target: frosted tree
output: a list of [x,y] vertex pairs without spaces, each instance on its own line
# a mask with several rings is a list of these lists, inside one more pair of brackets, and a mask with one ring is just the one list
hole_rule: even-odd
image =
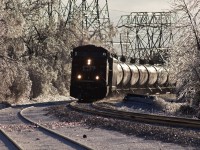
[[29,0],[4,0],[0,2],[0,45],[0,78],[2,82],[0,84],[0,101],[6,101],[10,103],[14,103],[35,98],[42,95],[67,95],[68,93],[69,73],[70,51],[71,47],[70,42],[75,38],[71,36],[70,40],[66,39],[67,30],[62,24],[64,18],[60,9],[61,1],[45,0],[47,1]]
[[68,31],[64,25],[65,19],[63,15],[62,4],[61,0],[47,0],[43,1],[33,0],[26,0],[22,3],[22,7],[21,11],[26,20],[26,24],[24,32],[23,40],[26,45],[27,49],[23,57],[23,62],[28,62],[26,66],[30,76],[32,83],[31,98],[37,98],[38,96],[57,95],[68,95],[68,89],[70,76],[69,67],[71,46],[75,39],[73,35],[69,35]]
[[73,47],[83,44],[83,40],[82,36],[84,33],[80,30],[81,26],[76,24],[76,20],[80,19],[81,15],[80,13],[75,14],[73,19],[69,26],[67,23],[68,9],[66,6],[66,1],[62,0],[1,0],[0,3],[0,81],[0,101],[8,101],[12,103],[20,102],[24,100],[37,100],[40,98],[48,99],[45,97],[51,96],[62,95],[67,96],[68,94],[70,77],[70,53]]
[[21,39],[23,31],[24,21],[22,16],[20,12],[19,11],[18,2],[13,0],[1,0],[0,3],[0,81],[1,79],[0,86],[0,101],[8,102],[11,103],[15,103],[21,101],[23,101],[23,99],[29,99],[30,92],[31,88],[31,80],[30,82],[29,77],[28,73],[23,65],[20,58],[23,53],[24,53],[25,49],[24,43]]
[[200,43],[199,39],[200,21],[200,0],[174,0],[173,6],[174,10],[178,17],[178,21],[175,25],[174,30],[176,33],[174,39],[174,44],[173,49],[170,53],[170,58],[171,68],[176,71],[176,76],[178,80],[177,85],[177,89],[178,99],[183,102],[187,102],[190,106],[196,109],[198,109],[200,102]]

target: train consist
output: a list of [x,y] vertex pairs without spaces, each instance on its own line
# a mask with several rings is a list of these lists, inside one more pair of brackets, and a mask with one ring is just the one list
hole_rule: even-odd
[[156,65],[152,66],[150,65],[130,64],[124,63],[115,58],[109,51],[101,47],[97,47],[93,45],[87,45],[83,46],[80,46],[73,49],[72,54],[72,66],[71,75],[70,96],[83,100],[87,101],[102,99],[116,91],[136,92],[141,91],[148,93],[157,92],[159,91],[160,93],[164,92],[169,91],[173,88],[176,82],[170,75],[167,69],[164,67]]

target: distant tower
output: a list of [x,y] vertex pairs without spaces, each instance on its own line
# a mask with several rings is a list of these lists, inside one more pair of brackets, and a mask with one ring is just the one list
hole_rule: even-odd
[[108,3],[107,0],[101,0],[101,3],[99,3],[99,0],[94,0],[90,3],[86,0],[69,0],[67,5],[68,11],[67,20],[66,25],[72,29],[72,28],[78,30],[78,31],[81,35],[82,40],[95,41],[101,41],[103,45],[104,44],[110,47],[112,43],[112,38],[110,35],[111,30],[110,32],[111,27],[110,22],[108,7]]
[[120,31],[120,35],[119,33],[120,38],[121,54],[127,58],[128,59],[140,60],[144,60],[148,63],[156,63],[158,64],[166,62],[168,56],[168,50],[170,49],[173,39],[172,29],[171,29],[174,19],[171,12],[133,12],[129,15],[123,16],[122,15],[118,23],[118,27]]

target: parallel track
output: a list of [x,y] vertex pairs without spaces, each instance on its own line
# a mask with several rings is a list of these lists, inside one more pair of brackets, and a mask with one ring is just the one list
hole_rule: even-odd
[[25,111],[26,111],[32,107],[29,107],[24,109],[20,112],[20,116],[24,119],[31,124],[32,124],[38,127],[39,129],[49,133],[53,136],[52,137],[59,139],[62,139],[63,141],[70,142],[75,145],[77,145],[78,149],[92,150],[93,149],[89,147],[80,143],[75,141],[76,140],[70,139],[70,138],[66,136],[56,132],[48,128],[47,128],[40,123],[36,122],[29,118],[25,115]]
[[127,112],[115,109],[109,108],[105,106],[100,105],[100,103],[92,103],[90,108],[79,107],[80,104],[76,102],[72,102],[71,104],[70,102],[70,107],[77,110],[89,113],[94,113],[92,114],[100,115],[108,117],[112,117],[116,118],[129,120],[134,121],[141,121],[151,123],[157,123],[166,125],[177,126],[182,126],[192,128],[200,128],[200,120],[184,118],[176,117],[172,117],[157,115],[141,113],[129,112]]

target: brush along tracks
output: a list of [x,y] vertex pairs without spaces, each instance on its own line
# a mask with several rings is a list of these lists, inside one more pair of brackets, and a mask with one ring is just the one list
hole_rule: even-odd
[[74,109],[76,110],[94,114],[96,115],[100,115],[108,117],[112,117],[115,118],[128,120],[133,121],[140,121],[148,123],[156,123],[173,126],[179,126],[191,128],[200,128],[200,120],[194,119],[183,118],[177,117],[173,117],[158,115],[149,114],[141,113],[130,112],[119,110],[103,105],[104,104],[100,102],[96,102],[91,104],[84,104],[75,102],[71,102],[69,106]]

